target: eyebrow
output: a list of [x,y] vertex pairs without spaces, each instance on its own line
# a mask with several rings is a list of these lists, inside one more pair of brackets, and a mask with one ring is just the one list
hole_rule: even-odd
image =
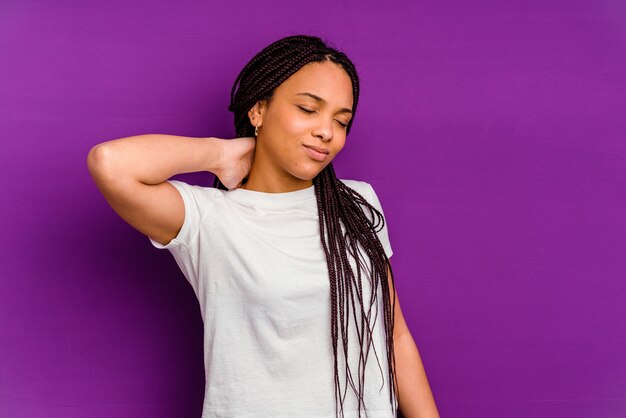
[[[319,102],[326,103],[327,103],[326,100],[314,94],[307,92],[301,92],[303,93],[298,93],[295,95],[303,95],[308,96],[314,99]],[[346,108],[342,108],[338,111],[340,112],[344,112],[348,113],[353,114],[353,110]]]

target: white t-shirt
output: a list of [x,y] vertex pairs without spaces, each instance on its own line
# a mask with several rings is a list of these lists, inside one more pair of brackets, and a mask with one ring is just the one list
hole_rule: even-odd
[[[168,180],[181,194],[185,207],[185,220],[177,236],[165,246],[149,237],[153,247],[170,251],[198,298],[204,325],[205,396],[202,417],[256,417],[265,418],[296,417],[335,418],[335,382],[331,332],[330,286],[326,258],[321,242],[314,186],[292,192],[268,193],[242,189],[225,190],[188,184],[177,180]],[[389,401],[388,371],[382,293],[378,288],[378,312],[373,305],[370,320],[373,324],[373,341],[367,356],[364,397],[368,417],[396,417],[397,401],[394,394],[394,406]],[[359,343],[353,313],[350,307],[349,357],[351,378],[346,379],[345,359],[339,330],[338,353],[339,380],[344,401],[343,409],[345,418],[358,417],[357,397],[351,384],[358,390],[362,366],[359,362]],[[382,213],[381,205],[371,185],[362,181],[340,179],[355,190]],[[369,309],[370,282],[366,272],[361,269],[365,311]],[[378,234],[387,256],[393,255],[386,225]],[[356,279],[357,273],[353,258],[349,256]],[[361,404],[361,417],[366,415]],[[356,316],[361,325],[359,309]]]

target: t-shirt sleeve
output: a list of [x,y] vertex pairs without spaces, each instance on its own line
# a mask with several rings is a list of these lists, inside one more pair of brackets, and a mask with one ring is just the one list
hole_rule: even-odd
[[[378,231],[377,234],[387,256],[389,258],[393,255],[393,251],[390,242],[388,231],[386,218],[383,211],[381,204],[377,195],[375,191],[371,185],[368,182],[367,184],[370,194],[370,198],[369,203],[377,209],[383,216],[385,223],[381,230]],[[380,228],[380,225],[377,227]]]
[[166,180],[177,189],[181,196],[184,203],[185,217],[181,228],[177,235],[168,244],[163,244],[150,237],[148,237],[152,245],[159,249],[167,249],[171,251],[178,247],[185,246],[188,250],[192,245],[197,233],[197,226],[200,220],[200,212],[198,202],[194,193],[194,186],[178,180]]
[[171,184],[179,191],[184,203],[185,216],[182,227],[177,235],[168,244],[163,244],[149,237],[151,244],[158,249],[168,249],[174,258],[177,264],[197,295],[199,288],[197,255],[199,252],[199,244],[200,224],[202,216],[199,195],[202,191],[201,187],[192,185],[178,180],[166,180]]

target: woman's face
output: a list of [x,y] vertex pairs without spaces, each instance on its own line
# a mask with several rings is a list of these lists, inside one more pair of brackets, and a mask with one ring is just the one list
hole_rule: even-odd
[[[288,183],[296,183],[300,180],[311,180],[330,163],[345,145],[346,135],[346,127],[352,116],[353,97],[351,79],[342,67],[332,62],[314,62],[304,66],[276,88],[270,105],[260,107],[261,116],[254,119],[261,126],[258,131],[254,163],[259,165],[264,175],[277,176]],[[311,148],[316,148],[326,152],[319,153]],[[257,106],[248,114],[252,115]]]

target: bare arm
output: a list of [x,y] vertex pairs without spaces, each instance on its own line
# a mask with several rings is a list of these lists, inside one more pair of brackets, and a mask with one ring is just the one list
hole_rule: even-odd
[[[148,185],[160,184],[175,174],[204,171],[216,172],[221,156],[221,140],[213,137],[202,138],[178,136],[161,134],[145,134],[107,141],[96,145],[92,148],[88,156],[88,166],[91,174],[100,177],[94,180],[100,185],[99,180],[103,180],[109,183],[117,180],[130,178]],[[103,174],[112,178],[101,178]]]
[[[395,293],[394,328],[394,351],[396,359],[396,374],[398,385],[396,392],[400,411],[405,418],[440,418],[417,347],[403,316],[397,293]],[[390,300],[393,304],[394,293],[393,286],[389,277]]]
[[219,172],[222,159],[223,145],[224,140],[212,137],[202,138],[155,134],[146,134],[103,142],[93,147],[87,157],[88,169],[97,186],[114,211],[133,227],[148,236],[164,244],[176,237],[184,221],[184,203],[178,191],[165,181],[175,174],[202,171]]

